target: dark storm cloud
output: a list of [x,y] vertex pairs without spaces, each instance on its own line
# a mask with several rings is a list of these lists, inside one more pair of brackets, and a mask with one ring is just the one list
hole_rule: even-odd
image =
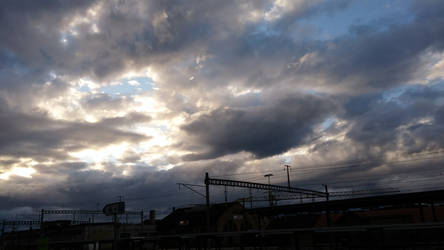
[[8,53],[25,67],[34,67],[39,68],[58,63],[54,61],[51,54],[61,49],[60,40],[58,29],[67,16],[71,15],[89,6],[93,1],[88,0],[72,1],[56,1],[46,0],[42,1],[14,0],[7,0],[0,3],[0,27],[0,47],[4,48],[4,53]]
[[[165,65],[167,63],[174,67],[175,62],[182,66],[186,65],[182,61],[192,61],[203,52],[215,41],[237,40],[239,35],[242,35],[245,24],[240,24],[248,11],[253,10],[260,10],[266,7],[269,1],[245,1],[241,4],[235,1],[191,1],[187,2],[167,1],[136,1],[131,3],[127,2],[104,2],[103,10],[97,24],[101,34],[88,34],[88,32],[81,32],[80,37],[73,39],[73,44],[79,47],[79,51],[83,56],[76,60],[84,69],[79,70],[99,79],[105,79],[115,75],[129,68],[133,70],[142,67],[153,64]],[[213,53],[219,54],[218,50]],[[76,67],[73,61],[72,66]]]
[[0,151],[3,156],[28,157],[34,157],[37,159],[44,159],[51,158],[66,159],[68,152],[76,151],[85,148],[92,148],[99,147],[118,142],[127,141],[136,143],[150,138],[143,135],[114,128],[113,126],[129,125],[150,120],[146,116],[139,114],[132,114],[127,117],[108,119],[102,121],[96,124],[92,123],[71,122],[55,120],[48,117],[44,114],[36,114],[30,115],[3,109],[0,113],[0,118],[2,122],[0,125]]
[[[30,69],[16,68],[12,65],[0,70],[0,97],[2,102],[6,102],[7,105],[11,105],[17,108],[24,110],[32,108],[36,99],[43,98],[49,98],[47,99],[58,97],[66,92],[68,88],[67,83],[59,79],[51,79],[47,71],[34,70]],[[43,84],[51,82],[51,86],[46,86]]]
[[[16,3],[8,1],[3,3],[3,28],[0,36],[6,37],[0,45],[4,50],[3,57],[25,70],[30,69],[36,74],[43,74],[51,70],[63,75],[80,76],[87,76],[97,79],[111,79],[127,69],[136,70],[152,64],[176,64],[178,60],[192,61],[202,53],[208,53],[214,57],[214,66],[224,67],[228,59],[231,66],[223,71],[205,68],[210,75],[223,78],[231,76],[236,78],[247,70],[253,70],[249,65],[253,59],[257,63],[258,57],[273,57],[274,63],[283,69],[291,58],[279,59],[285,55],[300,57],[303,50],[299,44],[293,44],[285,34],[283,22],[272,27],[281,29],[282,35],[277,38],[262,34],[256,37],[252,35],[259,24],[246,20],[252,10],[262,14],[270,5],[269,1],[244,1],[240,3],[236,1],[181,2],[157,1],[84,1],[74,2],[46,1],[41,4],[24,2]],[[322,5],[316,2],[306,1],[297,4],[297,8],[287,13],[285,18],[295,22],[304,17],[320,12],[332,11],[344,6],[344,1]],[[68,25],[74,16],[85,17],[87,8],[101,6],[98,11],[96,19],[88,23],[78,24],[75,28],[77,35],[69,35]],[[260,71],[254,70],[249,74],[253,85],[269,72],[265,67],[271,67],[271,63],[264,63],[259,67],[266,73],[255,75]],[[99,33],[90,32],[93,24],[98,28]],[[233,65],[240,56],[246,57],[237,65]],[[62,38],[66,39],[66,43],[61,42]],[[33,41],[31,46],[27,41]],[[174,81],[168,83],[175,85]]]
[[319,56],[318,63],[304,67],[297,72],[302,74],[306,70],[311,74],[318,72],[339,87],[344,84],[347,91],[374,90],[383,90],[404,84],[410,80],[415,78],[415,74],[423,70],[424,61],[421,57],[427,52],[444,51],[444,37],[440,34],[444,34],[444,19],[439,10],[444,9],[444,4],[439,1],[417,1],[411,15],[412,21],[406,20],[395,23],[380,23],[351,26],[350,34],[325,43],[317,52]]
[[[442,9],[442,2],[437,1],[427,2],[418,1],[410,16],[411,20],[400,20],[388,22],[376,19],[373,23],[351,26],[349,33],[331,40],[319,41],[313,39],[303,40],[295,40],[284,26],[272,25],[269,32],[255,32],[253,27],[244,31],[242,35],[227,41],[215,41],[210,44],[209,53],[214,57],[207,62],[208,68],[203,68],[201,78],[210,80],[213,85],[218,84],[223,85],[229,80],[239,80],[240,84],[267,87],[283,84],[290,86],[318,88],[328,92],[335,91],[358,94],[373,91],[385,90],[402,85],[411,80],[424,71],[429,58],[424,57],[426,53],[443,51],[444,18],[435,9]],[[294,18],[292,23],[297,24],[300,19]]]
[[[346,1],[331,3],[311,3],[307,1],[294,10],[284,14],[277,22],[241,23],[251,10],[262,12],[271,6],[265,1],[253,1],[240,5],[236,2],[173,3],[166,1],[104,2],[95,22],[100,32],[95,34],[90,31],[92,23],[82,24],[77,27],[79,35],[67,37],[68,45],[61,44],[61,30],[73,15],[85,15],[87,7],[94,6],[92,1],[72,2],[45,1],[41,4],[8,1],[3,3],[3,38],[4,57],[15,62],[11,64],[27,67],[53,69],[62,74],[75,75],[87,75],[101,79],[114,77],[129,68],[135,69],[154,64],[172,63],[172,67],[177,66],[177,60],[192,61],[201,53],[208,53],[211,57],[202,70],[189,69],[204,88],[212,84],[223,85],[231,80],[241,80],[241,84],[267,86],[282,83],[306,86],[306,81],[297,80],[307,76],[313,86],[350,91],[363,91],[388,88],[402,84],[412,78],[421,68],[422,63],[419,57],[427,50],[442,50],[443,17],[439,14],[443,4],[436,1],[416,2],[412,11],[412,21],[354,26],[349,34],[331,41],[322,42],[313,40],[295,41],[288,27],[296,24],[303,18],[340,10],[347,6]],[[316,63],[309,63],[289,68],[306,54],[315,52],[317,59]],[[168,84],[185,88],[191,83],[182,79],[171,78]],[[325,78],[321,83],[316,83],[313,75]],[[260,26],[269,27],[269,32],[258,32]],[[26,41],[33,41],[31,47]]]
[[[186,190],[179,190],[176,183],[188,183],[203,184],[204,178],[204,173],[211,170],[215,174],[227,171],[235,171],[239,166],[239,162],[234,162],[211,161],[203,164],[186,164],[180,165],[172,169],[164,171],[157,171],[147,165],[143,165],[128,166],[126,169],[133,172],[133,175],[128,177],[112,175],[108,172],[90,170],[71,174],[67,181],[57,185],[60,192],[63,197],[70,197],[63,203],[78,207],[80,203],[85,207],[89,205],[93,205],[98,202],[103,203],[114,201],[117,195],[123,195],[130,206],[138,208],[162,208],[188,204],[193,203],[204,203],[204,198]],[[211,166],[215,165],[220,166],[219,170],[212,170]],[[84,197],[85,192],[89,194],[88,199]],[[121,170],[122,167],[113,166]]]
[[[378,152],[382,155],[386,152],[396,151],[408,154],[416,153],[429,150],[438,150],[444,146],[444,141],[437,135],[444,132],[444,124],[442,118],[443,106],[442,97],[444,93],[438,84],[434,86],[413,86],[401,91],[399,95],[392,94],[392,96],[375,95],[362,102],[368,104],[360,106],[347,105],[346,114],[351,115],[346,118],[353,125],[347,134],[347,138],[362,146],[364,151],[372,152],[371,148],[379,148]],[[356,100],[351,100],[351,102],[356,102]]]
[[[444,107],[442,83],[434,85],[419,85],[393,89],[389,92],[382,92],[348,98],[343,98],[345,103],[343,112],[335,114],[341,122],[333,122],[331,126],[322,132],[319,141],[309,142],[309,154],[296,157],[293,162],[305,169],[306,176],[301,177],[296,174],[294,178],[302,178],[297,182],[302,185],[306,183],[326,183],[335,186],[345,186],[364,189],[365,184],[372,188],[380,188],[393,187],[405,191],[412,188],[411,183],[417,183],[418,191],[424,188],[439,187],[441,181],[438,177],[442,174],[443,153],[444,141],[439,135],[444,132],[444,123],[442,118]],[[332,181],[331,176],[336,176]],[[331,138],[325,141],[325,137]]]
[[364,89],[387,89],[391,87],[403,84],[413,78],[421,68],[423,63],[419,57],[429,49],[442,51],[444,39],[440,34],[444,32],[443,26],[444,19],[421,20],[416,23],[391,27],[386,31],[374,33],[361,33],[336,41],[337,47],[332,49],[326,49],[325,52],[321,52],[325,61],[320,66],[319,70],[328,74],[329,79],[333,80],[338,83],[343,82],[352,86],[359,86]]
[[86,162],[78,161],[76,162],[61,162],[57,164],[57,167],[51,167],[50,165],[40,164],[33,166],[33,167],[39,174],[46,175],[52,175],[56,176],[65,175],[69,175],[73,174],[78,171],[87,170],[85,169],[89,166]]
[[186,159],[190,160],[205,159],[245,151],[250,152],[260,158],[282,153],[295,146],[300,145],[303,141],[312,131],[314,125],[322,121],[328,115],[336,110],[334,102],[326,97],[322,97],[310,95],[288,96],[266,106],[256,107],[252,109],[236,109],[224,108],[218,109],[208,114],[202,115],[190,123],[181,128],[191,136],[193,143],[203,145],[203,153],[187,155]]
[[[133,69],[146,66],[154,62],[161,63],[179,58],[186,53],[195,53],[191,51],[214,35],[225,29],[233,30],[237,28],[236,24],[244,13],[235,2],[229,2],[209,1],[204,3],[157,1],[45,1],[41,2],[17,1],[4,1],[0,8],[2,15],[0,22],[2,29],[0,33],[1,41],[0,46],[4,48],[4,56],[22,63],[22,68],[28,68],[44,70],[52,69],[61,74],[74,75],[88,75],[95,78],[103,79],[115,76],[131,67]],[[97,2],[102,7],[98,9],[98,18],[90,23],[80,23],[75,26],[76,35],[71,34],[68,25],[75,16],[86,17],[88,8],[96,6]],[[258,9],[264,7],[266,3],[262,1],[245,2],[245,6]],[[99,29],[99,33],[90,32],[93,24]],[[66,43],[62,43],[62,38],[66,39]]]
[[[21,191],[13,194],[3,195],[0,199],[5,202],[0,203],[0,210],[8,210],[19,207],[28,206],[38,211],[42,208],[52,208],[56,207],[86,209],[97,209],[97,203],[101,208],[105,203],[115,202],[119,195],[123,196],[129,210],[154,209],[165,215],[162,211],[170,209],[174,206],[196,204],[206,202],[203,198],[186,189],[179,190],[176,183],[188,183],[203,184],[205,171],[211,172],[214,176],[229,171],[236,171],[241,162],[233,161],[212,161],[201,163],[182,164],[172,169],[164,171],[158,171],[147,165],[140,165],[126,166],[125,169],[132,172],[131,176],[116,175],[108,171],[88,170],[82,169],[82,163],[75,163],[70,166],[61,166],[66,169],[67,178],[60,181],[55,180],[49,184],[42,175],[34,175],[32,179],[19,177],[12,177],[14,182],[3,182],[3,190],[12,190],[16,183],[27,186]],[[219,197],[213,188],[211,200],[215,201]],[[123,166],[114,166],[110,162],[108,168],[122,170]],[[215,170],[213,166],[220,166]],[[46,175],[50,169],[46,169]]]

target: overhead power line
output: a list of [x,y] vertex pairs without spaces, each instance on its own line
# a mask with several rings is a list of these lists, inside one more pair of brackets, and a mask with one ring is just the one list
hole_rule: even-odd
[[[444,157],[444,150],[440,150],[438,151],[434,151],[412,154],[408,156],[414,156],[417,158],[406,159],[402,160],[386,161],[380,158],[376,158],[363,160],[355,159],[356,160],[342,161],[325,164],[301,165],[294,165],[291,171],[292,175],[301,174],[295,172],[311,172],[315,170],[328,170],[349,168],[351,166],[358,167],[362,165],[363,166],[370,164],[380,163],[391,164],[407,163],[409,162],[429,160],[438,159]],[[273,175],[279,174],[275,171],[263,171],[259,172],[247,172],[230,174],[222,175],[218,175],[214,176],[215,178],[249,175],[263,176],[263,174],[269,173],[273,173]],[[435,157],[417,157],[420,156],[426,156],[429,155],[439,155]]]

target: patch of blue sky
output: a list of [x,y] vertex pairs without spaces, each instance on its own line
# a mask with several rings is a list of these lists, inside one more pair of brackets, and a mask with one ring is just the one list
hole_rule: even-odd
[[438,79],[440,80],[434,80],[432,85],[431,85],[433,89],[437,90],[438,91],[444,91],[444,80],[442,79]]
[[321,128],[324,130],[328,129],[336,120],[337,119],[333,116],[331,116],[327,118],[321,123]]
[[411,87],[408,86],[404,86],[400,87],[392,89],[385,91],[382,95],[382,100],[385,102],[390,102],[395,100],[396,99],[397,99],[403,94]]
[[423,88],[423,86],[413,85],[406,85],[408,86],[403,86],[395,88],[385,91],[382,95],[382,101],[387,103],[388,102],[392,102],[397,104],[401,106],[405,106],[408,104],[403,102],[401,97],[407,92],[410,91],[420,91],[420,88]]
[[407,92],[420,94],[423,92],[427,91],[431,91],[436,93],[443,92],[444,90],[444,81],[436,81],[435,83],[427,85],[420,85],[422,84],[414,85],[408,85],[395,88],[385,91],[382,96],[382,101],[385,102],[394,102],[398,104],[398,105],[402,105],[404,106],[409,104],[404,102],[406,98],[402,98]]
[[280,157],[281,161],[281,164],[291,164],[292,160],[293,159],[289,156],[282,156]]
[[86,85],[82,85],[78,90],[81,92],[85,92],[86,93],[91,91],[91,89]]
[[249,33],[250,37],[253,36],[259,35],[262,36],[269,36],[267,37],[274,36],[278,36],[279,34],[279,32],[272,27],[274,26],[265,21],[262,21],[258,23],[253,27],[252,32]]
[[150,127],[154,129],[158,129],[159,130],[163,133],[165,133],[169,132],[169,130],[168,126],[164,125],[151,125]]
[[303,93],[310,95],[317,95],[320,94],[316,91],[311,89],[305,89],[304,88]]
[[356,25],[367,25],[378,24],[378,29],[384,29],[389,24],[394,22],[398,23],[403,22],[407,23],[413,20],[413,16],[409,12],[409,8],[411,0],[361,0],[357,1],[352,1],[348,6],[341,10],[326,12],[321,12],[317,15],[311,16],[300,21],[299,24],[313,27],[317,32],[314,39],[323,40],[329,40],[349,34],[352,27]]
[[154,86],[154,82],[151,78],[147,77],[133,77],[127,78],[122,79],[115,84],[102,87],[98,90],[101,92],[113,96],[121,96],[132,95],[147,91],[151,91]]
[[29,70],[16,55],[15,53],[9,50],[1,50],[0,53],[0,74],[15,74],[22,75],[30,72],[29,71]]

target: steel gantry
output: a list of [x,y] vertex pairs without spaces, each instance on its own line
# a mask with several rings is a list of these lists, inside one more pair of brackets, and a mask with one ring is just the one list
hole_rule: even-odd
[[210,178],[207,172],[205,175],[205,184],[207,188],[210,185],[228,186],[246,188],[258,189],[263,190],[283,192],[291,193],[295,193],[303,195],[306,195],[307,198],[322,197],[326,197],[327,193],[319,191],[292,187],[288,186],[283,186],[268,184],[250,182],[233,180],[222,179]]

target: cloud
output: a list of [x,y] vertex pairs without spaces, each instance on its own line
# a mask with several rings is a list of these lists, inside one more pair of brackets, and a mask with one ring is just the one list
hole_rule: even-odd
[[256,156],[261,158],[282,153],[293,147],[301,144],[307,136],[311,134],[313,125],[320,122],[327,117],[330,113],[335,111],[335,105],[333,101],[323,97],[304,95],[286,97],[278,100],[265,106],[249,109],[218,109],[208,114],[201,115],[195,120],[181,127],[191,138],[195,145],[202,145],[202,153],[187,155],[185,159],[192,160],[211,158],[243,151],[251,152]]
[[124,131],[113,127],[119,125],[129,125],[143,121],[147,121],[147,117],[139,114],[133,114],[125,118],[112,118],[104,120],[99,123],[71,122],[55,120],[48,117],[44,114],[26,114],[3,109],[0,113],[0,116],[3,121],[1,125],[0,145],[1,155],[20,157],[34,157],[40,159],[52,158],[63,159],[69,158],[67,154],[73,151],[77,151],[87,147],[90,148],[100,147],[117,142],[125,141],[135,143],[150,139],[147,136],[131,132]]
[[[82,207],[87,193],[94,204],[98,200],[114,201],[123,189],[134,198],[145,196],[146,190],[163,196],[151,199],[149,206],[165,207],[187,202],[190,196],[181,197],[171,190],[175,182],[201,183],[204,171],[220,175],[266,171],[285,160],[297,167],[309,163],[318,164],[341,161],[376,159],[382,161],[375,164],[341,169],[327,168],[319,173],[314,170],[299,183],[326,181],[336,174],[346,178],[362,175],[384,176],[389,159],[407,159],[409,155],[441,149],[444,145],[437,135],[442,134],[444,117],[440,71],[443,55],[443,4],[438,1],[412,1],[400,7],[407,14],[401,18],[379,18],[357,23],[349,27],[349,32],[333,37],[319,39],[316,23],[327,15],[338,21],[357,9],[366,15],[359,3],[347,1],[159,1],[18,1],[0,2],[0,164],[2,173],[17,167],[29,167],[37,171],[29,178],[13,175],[7,180],[2,180],[2,208],[51,206]],[[101,93],[103,88],[127,79],[146,79],[150,86],[119,96],[113,88]],[[134,200],[133,206],[145,207],[147,200]],[[419,165],[411,164],[407,170],[419,169]],[[119,86],[124,89],[133,82]]]
[[[99,203],[99,210],[104,204],[117,201],[120,195],[126,202],[128,210],[155,209],[162,216],[169,212],[172,207],[194,204],[204,203],[205,199],[193,193],[183,189],[179,190],[176,183],[194,183],[203,184],[204,172],[211,171],[214,175],[238,169],[241,164],[237,161],[210,160],[206,162],[194,163],[185,163],[167,171],[155,171],[147,165],[125,166],[127,170],[133,171],[133,174],[128,176],[116,175],[106,171],[94,170],[86,170],[78,171],[78,167],[66,166],[68,171],[61,171],[61,173],[69,173],[66,177],[57,179],[50,182],[46,181],[45,174],[37,174],[32,179],[14,178],[14,182],[3,182],[0,197],[5,203],[0,203],[0,211],[26,206],[34,208],[34,212],[38,212],[40,208],[73,208],[96,209]],[[212,201],[221,200],[220,190],[212,189]],[[16,187],[26,184],[26,188],[12,192]],[[113,167],[122,169],[122,166],[108,166]],[[220,166],[217,170],[212,167]]]
[[347,137],[368,147],[378,147],[385,151],[399,151],[412,153],[442,148],[443,143],[439,138],[433,135],[441,133],[444,128],[440,114],[442,113],[443,105],[440,100],[443,93],[439,85],[427,87],[419,86],[408,88],[397,96],[384,100],[383,97],[375,98],[368,107],[364,108],[360,116],[355,116],[349,121],[353,124],[351,130],[348,132]]
[[107,127],[111,127],[130,126],[136,124],[145,123],[149,122],[151,119],[150,117],[140,113],[132,112],[134,113],[129,113],[128,115],[120,117],[115,117],[102,119],[99,123],[99,127],[101,125]]
[[381,23],[357,25],[351,26],[349,34],[323,43],[316,51],[319,58],[316,63],[297,69],[292,69],[298,74],[306,72],[310,74],[318,73],[325,78],[325,83],[343,91],[360,93],[364,92],[385,90],[417,81],[418,75],[425,70],[426,63],[429,58],[422,58],[430,51],[443,51],[444,39],[439,35],[442,31],[444,20],[434,9],[442,9],[442,4],[418,1],[414,5],[415,9],[411,9],[412,20],[398,23]]
[[0,12],[2,16],[1,23],[2,29],[0,29],[0,45],[5,52],[10,54],[27,69],[34,70],[44,68],[58,63],[52,55],[54,53],[62,53],[63,49],[61,44],[59,43],[60,39],[58,30],[65,20],[67,16],[70,16],[87,7],[93,2],[86,0],[71,2],[50,1],[32,2],[20,0],[18,1],[2,1],[0,8]]
[[[230,82],[245,87],[271,88],[283,85],[306,89],[307,88],[322,92],[337,93],[359,94],[384,90],[418,81],[418,77],[425,71],[430,60],[426,55],[431,51],[438,52],[442,51],[443,40],[440,35],[443,19],[433,11],[428,15],[422,14],[429,9],[422,6],[422,10],[413,10],[411,14],[411,21],[382,23],[375,19],[374,23],[351,26],[349,33],[333,39],[323,41],[313,40],[295,40],[285,26],[271,26],[269,31],[255,31],[253,27],[245,29],[243,33],[228,40],[212,41],[206,51],[208,58],[201,66],[195,65],[198,69],[192,71],[193,83],[183,80],[174,79],[170,81],[190,84],[210,85],[223,88]],[[299,19],[293,16],[292,23],[298,23]],[[304,36],[300,31],[299,35]]]
[[[20,36],[9,36],[3,47],[7,48],[6,57],[31,64],[23,65],[46,71],[53,70],[62,75],[79,75],[92,77],[106,82],[130,69],[135,70],[149,66],[166,69],[162,86],[186,90],[188,86],[199,86],[205,89],[208,85],[225,86],[228,81],[243,85],[264,87],[270,85],[288,84],[304,88],[309,81],[312,88],[325,91],[353,92],[385,89],[403,84],[420,71],[423,62],[417,59],[428,50],[442,50],[441,30],[442,18],[430,9],[439,9],[441,4],[417,2],[412,10],[412,22],[354,26],[349,34],[329,41],[295,41],[288,27],[295,24],[308,16],[314,16],[333,11],[340,11],[348,6],[346,0],[334,4],[321,2],[300,1],[292,7],[292,11],[279,13],[279,18],[269,24],[263,20],[242,22],[246,15],[274,6],[269,10],[273,13],[289,3],[282,1],[270,3],[264,1],[241,4],[234,2],[196,4],[170,4],[162,1],[158,2],[136,1],[132,5],[125,2],[95,2],[86,1],[73,4],[47,3],[36,6],[36,10],[20,21],[14,11],[29,11],[27,4],[4,3],[5,22],[24,29]],[[316,54],[316,63],[293,67],[302,58]],[[58,37],[65,33],[76,33],[66,38],[70,46],[63,45]],[[192,63],[201,55],[207,55],[206,62]],[[30,28],[35,26],[49,29],[44,32]],[[270,32],[257,30],[260,26],[269,27]],[[31,47],[22,43],[29,40],[35,41]],[[89,29],[95,25],[98,31],[93,32]],[[5,27],[5,36],[10,33]],[[57,14],[47,14],[53,10]]]

